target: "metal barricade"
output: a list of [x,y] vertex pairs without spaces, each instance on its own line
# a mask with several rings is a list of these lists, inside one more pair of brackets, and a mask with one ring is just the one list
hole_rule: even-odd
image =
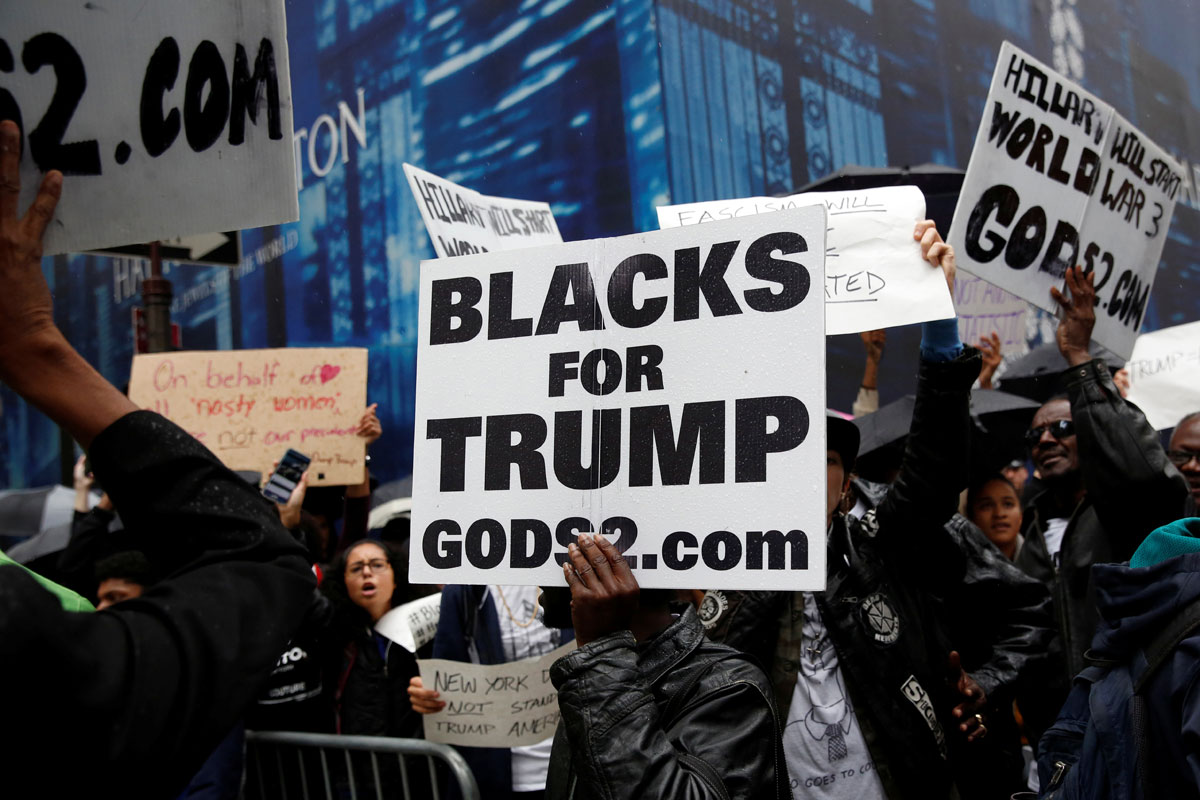
[[[480,794],[474,778],[462,756],[448,745],[416,739],[303,733],[246,731],[246,777],[242,794],[243,800],[285,800],[292,798],[335,800],[392,800],[397,797],[406,800],[441,800],[439,780],[445,778],[455,781],[464,800],[479,800]],[[405,763],[410,759],[417,764]]]

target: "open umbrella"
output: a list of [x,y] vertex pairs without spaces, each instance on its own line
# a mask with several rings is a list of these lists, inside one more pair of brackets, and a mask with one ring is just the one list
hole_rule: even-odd
[[[1001,389],[1005,392],[1025,397],[1043,403],[1059,392],[1066,391],[1059,378],[1069,366],[1054,343],[1038,346],[1009,366],[998,379]],[[1125,360],[1102,346],[1092,342],[1088,351],[1095,357],[1103,359],[1113,374],[1124,366]]]
[[36,535],[47,529],[63,524],[69,525],[72,519],[75,494],[73,490],[63,486],[57,485],[42,488],[0,491],[0,547],[5,548]]
[[818,180],[801,187],[797,192],[846,191],[905,185],[917,186],[925,196],[927,217],[935,220],[940,231],[948,232],[965,174],[965,170],[934,164],[924,164],[910,167],[871,167],[856,165],[848,165]]

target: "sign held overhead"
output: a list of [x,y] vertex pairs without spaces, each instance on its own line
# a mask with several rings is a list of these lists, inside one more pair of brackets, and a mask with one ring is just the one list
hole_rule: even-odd
[[1093,339],[1128,359],[1143,317],[1184,174],[1179,164],[1103,101],[1006,41],[1002,47],[948,240],[956,251],[958,266],[1046,310],[1058,311],[1048,289],[1063,286],[1066,267],[1079,264],[1096,273],[1097,307]]
[[1142,409],[1150,423],[1158,430],[1172,428],[1186,415],[1200,410],[1200,322],[1194,322],[1140,335],[1133,349],[1133,354],[1126,366],[1129,374],[1130,386],[1128,399]]
[[781,198],[761,197],[657,207],[661,229],[738,218],[819,203],[826,205],[828,218],[824,293],[827,335],[852,333],[955,316],[944,276],[921,257],[920,243],[913,239],[915,224],[925,218],[925,199],[919,188],[912,185],[840,192],[811,192]]
[[403,167],[437,255],[442,258],[462,255],[525,248],[562,242],[550,205],[546,203],[488,196],[464,187],[406,163]]
[[21,205],[31,203],[44,172],[57,168],[66,176],[62,196],[44,241],[47,255],[294,221],[298,216],[292,136],[292,106],[283,0],[232,0],[217,5],[171,0],[148,3],[83,3],[63,0],[0,4],[0,116],[13,117],[22,130]]
[[740,220],[525,250],[518,263],[508,254],[483,254],[422,264],[421,277],[410,580],[417,583],[560,585],[567,545],[581,532],[597,531],[615,539],[644,587],[823,589],[825,577],[824,306],[825,208],[817,205]]

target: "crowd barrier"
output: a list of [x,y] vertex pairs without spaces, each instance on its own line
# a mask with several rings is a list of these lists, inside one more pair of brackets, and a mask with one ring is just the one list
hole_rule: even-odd
[[247,731],[243,800],[285,800],[292,798],[335,800],[394,800],[399,797],[405,800],[441,800],[445,778],[457,783],[459,794],[464,800],[480,800],[479,790],[465,761],[454,749],[446,745],[415,739],[317,734],[297,732],[265,732]]

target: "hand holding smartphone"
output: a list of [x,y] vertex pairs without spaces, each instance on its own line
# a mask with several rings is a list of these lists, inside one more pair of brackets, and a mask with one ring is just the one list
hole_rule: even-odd
[[281,504],[287,503],[311,461],[310,457],[293,449],[288,449],[272,474],[262,489],[262,494],[274,502]]

